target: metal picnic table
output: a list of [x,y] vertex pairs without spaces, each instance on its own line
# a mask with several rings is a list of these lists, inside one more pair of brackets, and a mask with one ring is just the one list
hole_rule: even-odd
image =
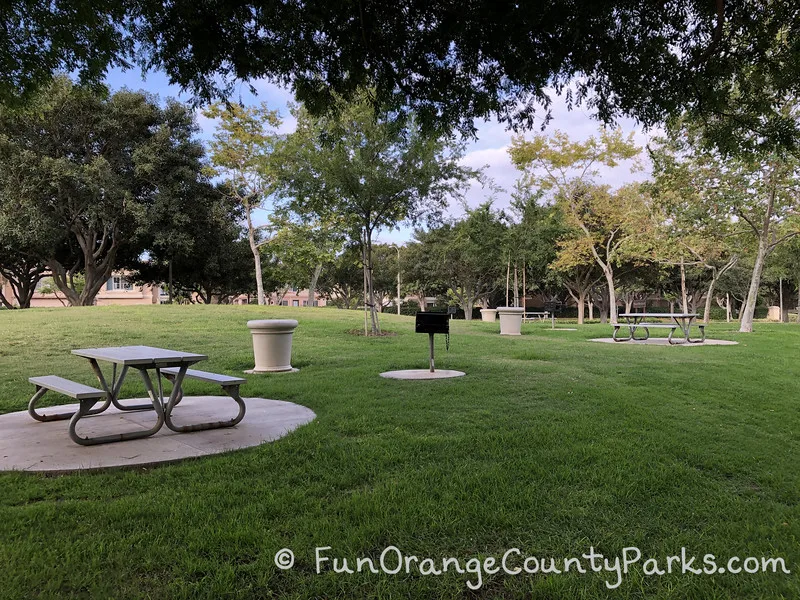
[[[88,359],[93,370],[102,388],[106,393],[105,405],[100,410],[92,411],[84,408],[89,404],[82,403],[74,423],[89,413],[96,414],[108,407],[109,402],[122,411],[155,410],[157,417],[156,424],[150,429],[91,438],[92,443],[101,443],[142,438],[151,436],[158,432],[166,422],[169,428],[175,430],[170,421],[170,415],[174,407],[180,400],[183,379],[189,366],[209,358],[204,355],[145,346],[122,346],[118,347],[75,349],[71,353]],[[123,405],[119,400],[119,392],[130,368],[139,372],[151,401],[151,404]],[[162,386],[161,369],[177,367],[179,371],[175,374],[170,397],[165,399]],[[99,365],[101,361],[113,364],[111,385],[109,385]],[[148,371],[155,370],[157,384],[155,387]],[[70,434],[75,441],[76,434],[71,423]]]
[[[698,315],[694,313],[642,313],[622,313],[618,316],[626,319],[626,323],[614,325],[613,341],[620,342],[633,340],[640,341],[649,339],[649,328],[667,328],[671,330],[667,341],[672,345],[682,343],[701,343],[705,341],[705,324],[694,323]],[[701,339],[690,339],[690,328],[693,324],[701,330]],[[683,342],[673,342],[673,335],[676,329],[680,329],[683,335]],[[629,335],[625,338],[617,338],[620,327],[629,327]],[[654,319],[656,318],[668,318],[672,320],[671,324],[656,322],[645,322],[645,319]],[[645,337],[636,338],[636,329],[644,329]]]

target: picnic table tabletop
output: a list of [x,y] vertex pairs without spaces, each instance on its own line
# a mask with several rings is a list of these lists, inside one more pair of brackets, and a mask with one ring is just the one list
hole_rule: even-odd
[[207,355],[172,350],[147,346],[136,345],[113,347],[76,349],[72,350],[72,354],[86,358],[113,363],[124,366],[135,366],[139,367],[146,366],[172,366],[183,363],[192,364],[207,359]]
[[696,317],[699,315],[696,313],[647,313],[641,312],[639,313],[621,313],[617,316],[624,317],[633,317],[662,318],[683,318]]

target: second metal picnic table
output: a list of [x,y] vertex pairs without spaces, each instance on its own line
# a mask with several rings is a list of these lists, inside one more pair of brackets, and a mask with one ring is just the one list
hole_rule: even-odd
[[[653,313],[642,312],[638,313],[622,313],[618,316],[626,319],[626,323],[614,325],[615,330],[613,336],[614,341],[621,342],[633,340],[642,341],[649,339],[649,328],[664,327],[671,328],[668,340],[670,344],[689,343],[701,343],[705,341],[705,324],[700,325],[694,323],[698,315],[694,313]],[[699,327],[701,334],[701,339],[690,339],[690,327],[694,324]],[[645,322],[645,319],[655,319],[658,318],[670,318],[675,326],[659,323]],[[680,328],[683,335],[683,342],[673,342],[673,333],[676,328]],[[629,327],[629,336],[625,338],[618,338],[617,334],[620,327]],[[644,329],[646,336],[637,338],[636,329]]]

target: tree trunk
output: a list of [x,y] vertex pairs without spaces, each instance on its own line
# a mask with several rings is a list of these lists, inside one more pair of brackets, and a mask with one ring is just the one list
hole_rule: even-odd
[[608,301],[608,294],[602,290],[600,294],[599,292],[594,300],[597,310],[599,314],[599,320],[602,325],[608,323],[608,309],[607,305]]
[[578,295],[578,324],[584,324],[585,311],[586,291],[580,291]]
[[93,304],[94,300],[102,285],[110,277],[110,273],[98,284],[98,275],[95,269],[87,267],[84,272],[85,282],[83,291],[79,294],[75,288],[74,275],[73,271],[69,271],[58,261],[53,259],[48,262],[48,267],[51,273],[53,281],[58,289],[64,294],[70,306],[89,306]]
[[732,315],[730,299],[730,295],[726,292],[726,323],[730,323],[732,319]]
[[748,333],[752,332],[753,325],[754,313],[756,307],[762,274],[768,250],[766,239],[759,239],[758,249],[754,265],[747,297],[744,307],[741,313],[741,323],[739,332]]
[[527,311],[527,297],[526,276],[526,264],[523,260],[522,277],[522,307]]
[[783,285],[783,280],[782,277],[779,281],[779,295],[780,317],[780,322],[784,323],[788,323],[788,311],[784,308]]
[[768,243],[772,226],[772,219],[776,194],[776,188],[773,169],[770,173],[770,193],[762,223],[760,232],[757,232],[758,238],[758,248],[754,265],[747,297],[741,313],[739,332],[752,332],[753,321],[761,279],[765,262],[770,250]]
[[464,303],[462,304],[462,308],[464,311],[465,316],[465,320],[470,321],[472,320],[472,310],[474,306],[475,300],[475,296],[471,295],[466,297]]
[[589,320],[592,321],[594,320],[594,302],[593,302],[590,297],[588,300],[588,304]]
[[517,264],[515,262],[513,286],[514,284],[514,306],[519,308],[519,302],[520,298],[519,294],[518,277],[518,271]]
[[606,306],[602,306],[598,305],[599,313],[599,320],[600,324],[607,324],[608,322],[608,312],[605,307]]
[[362,254],[363,287],[364,318],[364,335],[369,336],[369,317],[368,313],[369,309],[368,304],[369,300],[368,299],[367,269],[366,248],[366,235],[362,232],[361,246]]
[[371,230],[367,227],[365,230],[365,256],[366,260],[365,267],[365,277],[370,317],[370,331],[372,335],[380,335],[380,328],[377,310],[377,303],[375,297],[373,283],[373,271]]
[[266,300],[263,285],[263,279],[260,252],[255,239],[255,231],[252,223],[251,214],[251,208],[249,202],[245,203],[246,218],[248,229],[248,238],[251,250],[254,257],[255,277],[256,281],[257,299],[258,305],[266,305]]
[[[8,309],[12,309],[16,308],[25,309],[30,308],[31,299],[35,292],[37,283],[43,278],[46,271],[45,267],[37,263],[23,263],[18,265],[13,269],[6,269],[0,276],[0,303]],[[12,294],[16,300],[16,305],[9,299],[4,296],[3,287],[6,283],[11,287]]]
[[686,283],[685,266],[683,257],[682,255],[680,266],[681,290],[682,310],[684,314],[689,312],[688,308],[687,295]]
[[[711,265],[705,265],[712,270],[712,278],[706,296],[704,314],[704,321],[707,325],[710,321],[711,302],[716,284],[724,274],[738,263],[738,255],[733,255],[724,266],[719,269]],[[728,322],[730,322],[730,305],[729,298],[726,302],[726,309]]]
[[508,308],[509,304],[509,296],[510,274],[510,259],[507,264],[506,290],[506,302],[505,304]]
[[313,274],[311,280],[309,287],[309,295],[308,306],[312,308],[315,304],[316,287],[323,268],[323,266],[321,263],[316,266]]
[[584,324],[585,316],[585,307],[587,292],[585,288],[579,288],[576,293],[571,286],[567,286],[567,291],[576,303],[578,315],[578,324]]
[[707,324],[710,322],[711,302],[712,304],[713,292],[717,281],[717,277],[716,272],[713,276],[706,294],[703,322]]
[[171,257],[169,261],[168,272],[168,300],[169,304],[173,304],[173,262]]
[[617,325],[617,309],[616,302],[617,302],[615,293],[613,275],[613,271],[608,263],[603,269],[606,277],[608,288],[608,300],[609,304],[608,308],[611,325]]
[[426,296],[424,290],[418,293],[419,304],[420,310],[421,312],[425,312],[427,311],[426,300]]

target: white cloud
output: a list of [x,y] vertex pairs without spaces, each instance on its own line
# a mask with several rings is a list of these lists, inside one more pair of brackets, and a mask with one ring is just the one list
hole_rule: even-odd
[[[485,167],[485,174],[506,191],[497,194],[495,204],[499,209],[507,206],[510,201],[510,193],[520,173],[511,162],[508,153],[513,133],[495,120],[491,119],[478,125],[478,139],[468,145],[467,152],[461,161],[464,165],[475,168]],[[568,110],[564,99],[556,96],[551,106],[552,120],[544,131],[545,135],[558,130],[565,132],[574,140],[584,140],[598,133],[601,125],[586,109],[580,107]],[[650,165],[643,152],[641,159],[643,169],[632,173],[633,161],[625,161],[613,168],[599,166],[597,178],[598,182],[618,187],[627,183],[646,179],[650,173]],[[636,122],[630,119],[621,119],[619,125],[625,133],[633,131],[636,143],[644,148],[651,137],[661,134],[660,129],[645,133],[636,127]],[[488,199],[490,192],[475,182],[465,195],[468,206],[474,207]],[[453,206],[450,213],[457,216],[462,212],[460,206]],[[521,133],[529,136],[539,132],[538,127],[535,132]],[[542,109],[540,122],[543,122],[544,113]]]

